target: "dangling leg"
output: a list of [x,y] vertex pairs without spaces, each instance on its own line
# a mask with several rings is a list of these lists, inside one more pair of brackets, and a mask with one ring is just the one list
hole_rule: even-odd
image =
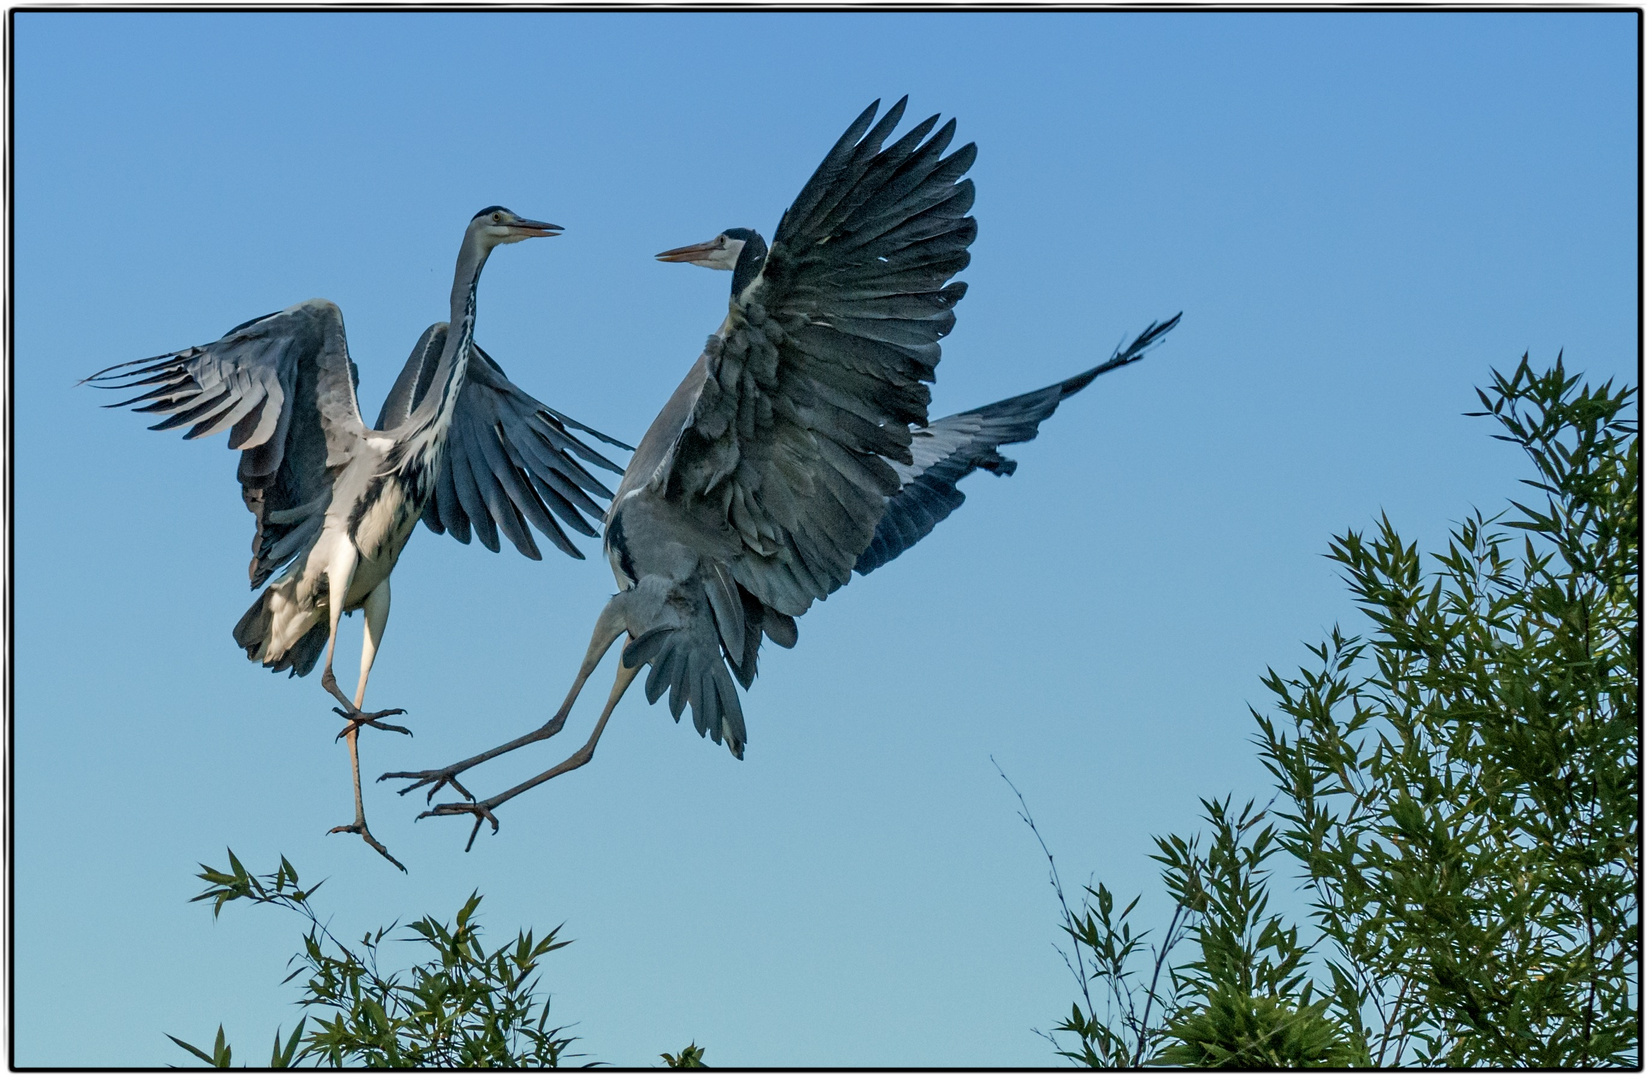
[[330,693],[347,709],[354,711],[352,703],[339,689],[333,671],[333,659],[336,646],[338,626],[358,559],[358,554],[353,544],[348,539],[340,538],[327,566],[329,605],[328,609],[329,631],[321,684]]
[[[391,602],[390,581],[387,577],[367,595],[363,603],[363,610],[365,622],[359,681],[352,709],[334,708],[351,723],[339,733],[339,739],[351,734],[363,724],[382,730],[397,732],[411,736],[411,732],[405,727],[379,722],[383,717],[405,713],[405,709],[395,708],[362,714],[361,709],[370,673],[387,621]],[[359,773],[356,785],[359,793]]]
[[484,820],[492,824],[494,833],[498,832],[499,824],[492,811],[508,800],[561,774],[583,766],[592,759],[595,747],[613,710],[641,669],[626,667],[622,659],[619,665],[611,694],[592,733],[585,744],[571,756],[552,768],[510,789],[482,802],[440,804],[418,816],[443,816],[470,813],[477,817],[465,850],[469,851]]
[[561,730],[587,679],[615,640],[625,631],[625,622],[621,608],[621,600],[627,594],[621,593],[610,599],[599,616],[588,648],[576,679],[557,713],[541,727],[490,750],[439,770],[404,772],[388,772],[378,779],[404,778],[416,781],[398,792],[403,795],[427,784],[432,785],[427,795],[427,804],[443,786],[450,785],[467,800],[475,797],[456,779],[458,775],[477,765],[526,745],[554,736]]
[[370,832],[365,821],[361,787],[357,741],[361,724],[409,733],[406,728],[376,722],[378,717],[404,711],[398,709],[367,715],[360,714],[359,708],[364,696],[368,675],[387,621],[390,601],[389,582],[387,578],[373,589],[366,598],[363,604],[365,627],[362,655],[362,669],[354,706],[350,713],[335,709],[352,721],[339,735],[347,740],[351,762],[356,816],[352,824],[335,827],[329,833],[355,833],[399,869],[406,870]]

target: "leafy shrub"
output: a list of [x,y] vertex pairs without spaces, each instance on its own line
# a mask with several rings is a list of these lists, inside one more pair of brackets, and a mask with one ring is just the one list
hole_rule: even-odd
[[[313,1011],[300,1020],[284,1043],[278,1027],[270,1064],[274,1068],[308,1065],[399,1068],[514,1067],[551,1068],[560,1064],[572,1040],[549,1023],[549,1003],[539,999],[537,967],[544,957],[568,943],[555,939],[560,927],[543,936],[521,931],[514,941],[490,951],[481,942],[481,925],[474,919],[482,898],[475,893],[460,907],[451,925],[430,915],[408,925],[409,941],[426,945],[433,958],[404,971],[383,973],[377,960],[380,947],[395,925],[364,934],[358,945],[346,945],[323,924],[309,903],[318,886],[300,887],[298,873],[283,856],[276,871],[261,878],[250,875],[231,850],[228,873],[203,865],[200,877],[212,886],[191,901],[212,901],[215,918],[226,904],[238,901],[279,906],[305,917],[310,924],[286,981],[307,975],[299,1005]],[[176,1044],[210,1065],[229,1067],[232,1053],[221,1026],[211,1053],[169,1035]]]
[[[1276,782],[1274,803],[1233,814],[1227,801],[1204,801],[1209,837],[1156,839],[1172,916],[1158,943],[1127,922],[1140,897],[1118,913],[1104,885],[1091,886],[1078,913],[1067,904],[1050,861],[1080,1000],[1049,1036],[1063,1056],[1090,1067],[1154,1065],[1638,1066],[1640,775],[1640,490],[1635,388],[1590,387],[1557,363],[1539,373],[1526,361],[1479,394],[1483,409],[1528,456],[1538,475],[1523,482],[1541,494],[1490,519],[1473,512],[1425,570],[1415,548],[1383,516],[1372,538],[1350,530],[1329,551],[1371,627],[1364,638],[1333,631],[1295,675],[1266,674],[1276,713],[1252,711],[1261,758]],[[1284,863],[1307,888],[1312,918],[1304,929],[1268,911],[1267,881],[1273,865]]]

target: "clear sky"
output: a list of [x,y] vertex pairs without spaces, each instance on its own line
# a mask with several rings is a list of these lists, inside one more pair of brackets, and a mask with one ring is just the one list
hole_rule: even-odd
[[[989,754],[1025,793],[1071,886],[1099,873],[1124,895],[1155,886],[1150,835],[1195,827],[1199,796],[1267,791],[1249,742],[1266,666],[1294,667],[1332,623],[1359,624],[1324,553],[1330,536],[1386,511],[1402,530],[1437,545],[1451,522],[1513,496],[1525,463],[1468,412],[1490,368],[1557,354],[1593,378],[1637,378],[1636,14],[55,14],[16,16],[14,305],[15,1043],[18,1065],[153,1065],[184,1060],[162,1033],[209,1040],[218,1023],[255,1058],[296,1015],[280,979],[302,926],[278,912],[191,907],[196,862],[294,860],[341,932],[454,909],[476,888],[491,930],[565,927],[544,983],[591,1057],[641,1066],[696,1039],[715,1065],[1050,1065],[1039,1037],[1072,999],[1042,858]],[[1037,387],[1087,367],[1156,318],[1187,312],[1162,349],[1063,405],[1008,479],[972,477],[966,505],[917,548],[808,613],[795,651],[765,650],[742,763],[634,692],[619,709],[593,764],[506,806],[502,831],[464,855],[465,822],[427,819],[384,784],[369,792],[369,821],[412,871],[404,877],[352,837],[323,835],[350,817],[347,758],[318,676],[289,681],[247,662],[229,635],[244,608],[250,525],[221,436],[194,444],[157,432],[74,380],[106,365],[212,340],[235,323],[316,295],[342,306],[370,418],[422,328],[445,315],[453,258],[468,217],[493,202],[567,227],[566,236],[498,251],[481,283],[478,339],[522,386],[561,410],[634,442],[721,319],[729,278],[650,257],[738,225],[768,232],[836,136],[870,100],[906,94],[912,120],[941,111],[976,143],[979,237],[934,394],[934,416]],[[404,706],[417,737],[367,735],[364,772],[440,765],[538,725],[561,697],[613,578],[590,541],[587,562],[492,553],[419,530],[404,555],[368,706]],[[553,743],[472,776],[485,795],[567,754]],[[339,668],[353,686],[361,619],[345,623]],[[557,741],[582,739],[601,694]]]

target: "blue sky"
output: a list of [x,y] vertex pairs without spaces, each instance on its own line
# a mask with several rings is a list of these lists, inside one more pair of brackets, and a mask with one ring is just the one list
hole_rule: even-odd
[[[576,943],[552,957],[545,984],[589,1056],[638,1066],[696,1039],[716,1065],[1051,1065],[1046,1028],[1072,1000],[1041,856],[989,754],[1024,791],[1071,886],[1099,873],[1124,896],[1154,888],[1150,835],[1195,827],[1199,796],[1267,790],[1248,743],[1265,667],[1292,667],[1333,623],[1359,624],[1324,553],[1330,536],[1386,511],[1402,530],[1437,545],[1451,522],[1512,496],[1524,462],[1467,412],[1489,369],[1558,353],[1593,379],[1637,377],[1635,14],[91,14],[15,17],[15,1046],[19,1065],[155,1065],[183,1060],[162,1033],[208,1039],[218,1024],[255,1055],[296,1015],[280,977],[302,927],[276,913],[190,907],[194,866],[233,849],[256,868],[284,853],[308,876],[329,878],[316,903],[346,932],[455,908],[476,888],[495,933],[560,925]],[[566,236],[497,252],[481,287],[477,337],[523,387],[560,409],[634,442],[721,318],[728,278],[649,257],[740,224],[768,232],[841,129],[871,100],[906,94],[912,120],[942,111],[978,146],[975,257],[934,391],[934,416],[1037,387],[1087,367],[1156,318],[1187,312],[1162,349],[1063,405],[1009,479],[970,479],[967,504],[916,549],[810,611],[793,652],[770,649],[745,707],[751,742],[742,763],[634,693],[619,708],[592,765],[517,800],[468,856],[460,821],[423,821],[384,784],[368,794],[373,829],[412,869],[405,878],[354,839],[323,834],[349,818],[348,762],[319,679],[286,680],[245,661],[228,632],[244,608],[250,525],[222,439],[187,444],[116,411],[75,379],[109,364],[211,340],[237,322],[316,295],[341,305],[371,417],[421,329],[445,314],[453,257],[469,215],[492,202],[566,226]],[[601,560],[495,554],[420,530],[404,554],[368,705],[407,707],[416,738],[365,737],[364,772],[439,765],[538,725],[559,700],[613,579]],[[552,745],[477,775],[486,793],[566,755]],[[361,622],[344,628],[340,672],[354,672]],[[561,739],[580,739],[597,703],[586,702]]]

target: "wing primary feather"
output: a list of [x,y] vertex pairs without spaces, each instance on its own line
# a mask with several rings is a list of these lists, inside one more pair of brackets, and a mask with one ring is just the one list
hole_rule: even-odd
[[537,467],[528,469],[537,481],[549,487],[571,506],[594,518],[603,517],[603,509],[576,484],[570,481],[559,468],[560,461],[547,462],[540,458],[536,458],[528,464],[537,463]]
[[466,456],[479,493],[497,528],[525,555],[533,559],[538,555],[537,546],[532,539],[505,486],[506,480],[495,468],[489,450],[497,456],[498,450],[482,431],[477,430],[469,424],[456,427],[450,438],[463,440],[466,446]]
[[538,466],[533,471],[541,474],[568,498],[581,506],[590,505],[588,512],[600,517],[601,511],[585,492],[590,491],[610,500],[613,494],[565,453],[547,440],[535,428],[528,426],[522,438],[509,440],[508,445]]
[[794,214],[799,218],[812,211],[847,160],[862,136],[876,116],[881,103],[880,99],[874,101],[852,122],[819,165],[782,219],[776,231],[776,239],[786,231],[788,221]]
[[[798,234],[829,232],[826,224],[845,198],[849,196],[879,151],[884,140],[900,121],[908,99],[904,95],[854,146],[841,170],[844,175],[854,177],[846,183],[837,183],[834,190],[830,189],[806,221],[798,223],[795,228]],[[777,241],[781,236],[781,230],[777,230]]]
[[195,439],[214,432],[228,426],[229,419],[244,402],[236,401],[231,401],[228,406],[196,424],[182,436],[187,440]]
[[529,487],[524,490],[518,471],[507,459],[503,446],[503,432],[496,420],[492,427],[485,429],[467,425],[466,434],[471,446],[480,449],[494,483],[504,502],[522,514],[527,514],[529,502],[537,504],[538,500]]
[[424,510],[421,515],[421,519],[430,530],[439,535],[447,531],[442,522],[437,502],[433,495],[427,502]]
[[231,395],[231,390],[227,387],[215,396],[174,414],[161,422],[150,426],[150,430],[167,430],[196,422],[202,417],[212,413],[221,408]]
[[472,535],[469,518],[459,501],[455,485],[454,473],[451,465],[444,464],[437,479],[436,494],[436,502],[439,507],[442,522],[455,538],[468,546]]
[[[131,406],[139,402],[159,398],[169,398],[183,395],[194,383],[194,379],[186,374],[184,377],[130,399],[102,406],[109,409]],[[157,411],[165,408],[167,403],[135,409],[136,412]]]
[[[176,378],[183,371],[185,378],[194,379],[179,365],[173,364],[157,365],[157,369],[145,369],[153,372],[144,378],[121,382],[101,381],[98,389],[116,391],[164,382]],[[84,383],[91,380],[81,380]]]
[[[584,535],[592,537],[598,536],[599,532],[582,513],[565,499],[554,489],[548,486],[542,478],[533,472],[528,472],[527,475],[539,497],[551,511],[571,528]],[[602,512],[598,511],[591,516],[600,518]]]
[[[543,406],[540,410],[567,427],[571,427],[584,432],[604,442],[630,453],[634,452],[634,447],[547,406]],[[583,456],[593,463],[617,473],[623,473],[623,468],[575,440],[575,445],[583,448]]]
[[[881,187],[846,218],[843,227],[845,231],[872,228],[885,216],[911,212],[913,199],[921,200],[930,188],[956,180],[956,175],[948,177],[949,170],[937,169],[936,162],[952,138],[956,128],[956,120],[948,120],[928,143],[909,154],[899,165]],[[921,137],[938,118],[938,114],[917,127],[886,153],[892,153],[915,135]]]
[[264,399],[262,393],[243,393],[230,407],[220,414],[209,426],[204,422],[193,429],[185,437],[191,439],[217,433],[238,424],[245,416],[261,406]]
[[231,429],[227,446],[232,450],[242,450],[251,447],[254,439],[262,426],[265,410],[270,401],[267,392],[257,397],[252,408]]
[[[550,455],[539,455],[545,459],[551,471],[568,480],[589,492],[605,499],[612,499],[612,492],[585,469],[566,452],[544,436],[541,432],[535,431],[535,436],[543,446],[549,448]],[[535,446],[536,453],[541,447]]]
[[136,370],[112,378],[126,378],[167,367],[179,362],[180,358],[193,350],[183,350],[139,359],[109,366],[80,380],[77,385],[104,380],[110,373],[147,364],[152,366]]
[[856,561],[855,570],[864,576],[913,546],[965,501],[956,484],[979,467],[1003,476],[1015,472],[1015,463],[998,453],[1003,445],[1029,441],[1037,436],[1041,422],[1053,414],[1060,402],[1089,386],[1101,374],[1138,361],[1179,323],[1180,315],[1151,324],[1129,344],[1116,350],[1108,360],[1072,377],[1034,391],[938,420],[915,434],[914,447],[921,446],[925,463],[917,471],[900,474],[909,478],[897,495],[888,500],[872,540]]
[[[913,149],[940,118],[938,113],[921,122],[894,143],[875,153],[853,185],[832,209],[830,215],[813,225],[814,230],[824,234],[848,233],[852,228],[851,221],[867,202],[878,197],[889,183],[909,161]],[[874,130],[863,143],[874,151],[881,142],[880,133]],[[894,130],[892,123],[883,133]]]
[[473,526],[478,540],[489,550],[496,553],[500,551],[498,535],[485,503],[478,489],[477,479],[471,466],[462,440],[449,437],[446,449],[447,459],[453,480],[458,503]]

